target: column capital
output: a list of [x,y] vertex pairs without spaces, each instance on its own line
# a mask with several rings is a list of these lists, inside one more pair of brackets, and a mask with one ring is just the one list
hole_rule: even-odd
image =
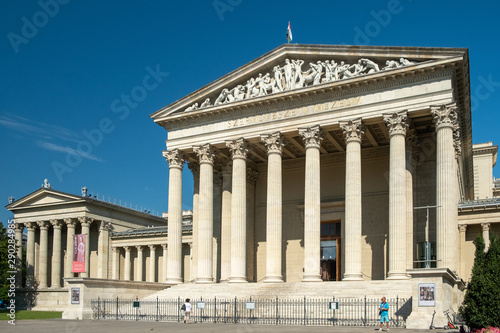
[[233,160],[238,158],[242,159],[246,159],[248,151],[248,145],[244,138],[239,138],[235,140],[228,140],[226,141],[226,145],[229,149]]
[[111,231],[113,230],[113,226],[112,226],[111,222],[107,221],[101,221],[100,223],[99,230],[106,231]]
[[199,163],[195,162],[188,162],[187,167],[188,165],[188,169],[192,172],[194,180],[195,179],[199,179],[200,174],[198,173],[200,172],[199,167]]
[[177,168],[183,170],[184,156],[183,152],[178,149],[174,149],[172,150],[164,151],[163,153],[163,157],[165,157],[169,165],[169,168]]
[[137,245],[135,246],[138,252],[142,252],[142,251],[144,247],[143,245]]
[[361,118],[356,118],[358,119],[352,119],[347,121],[343,121],[339,122],[340,127],[343,131],[344,137],[346,144],[351,141],[355,141],[361,143],[362,139],[362,135],[363,136],[365,132],[365,128]]
[[489,231],[490,229],[491,223],[481,223],[481,227],[483,231]]
[[77,221],[73,218],[66,218],[62,220],[66,223],[67,228],[75,228]]
[[26,222],[25,225],[28,230],[28,231],[32,231],[38,226],[37,222]]
[[54,220],[50,220],[50,222],[54,229],[61,229],[62,225],[63,225],[63,221],[55,219]]
[[21,233],[24,229],[25,225],[22,223],[17,223],[16,221],[15,226],[15,230],[17,231],[21,231]]
[[458,117],[456,103],[453,103],[445,105],[438,105],[430,106],[431,110],[431,115],[432,113],[434,122],[436,127],[436,131],[442,128],[453,128],[458,121]]
[[161,245],[163,249],[163,250],[167,250],[168,248],[168,244],[161,244]]
[[123,248],[126,252],[130,252],[131,250],[131,246],[123,246]]
[[319,125],[315,125],[315,126],[304,128],[298,128],[299,132],[299,133],[302,137],[306,149],[309,148],[318,148],[318,150],[321,146],[321,143],[323,139],[323,132]]
[[206,163],[209,164],[213,165],[214,163],[216,152],[215,148],[211,145],[209,144],[205,144],[193,148],[195,153],[196,153],[199,158],[199,163],[202,164]]
[[463,224],[458,226],[459,232],[463,233],[466,232],[467,226],[466,224]]
[[40,221],[36,222],[40,230],[47,230],[49,225],[48,221]]
[[90,217],[81,216],[83,217],[78,217],[78,219],[82,227],[90,227],[91,223],[95,220],[92,218],[88,218]]
[[150,250],[151,251],[156,250],[156,244],[149,244],[148,246]]
[[281,132],[274,132],[276,133],[266,134],[262,134],[261,137],[261,141],[264,143],[268,150],[268,154],[276,153],[277,154],[282,154],[282,150],[285,145],[284,137]]
[[407,109],[402,111],[385,114],[383,113],[384,121],[388,129],[390,137],[397,135],[406,135],[407,130],[409,126],[407,116]]
[[250,184],[254,185],[258,179],[259,173],[258,171],[252,168],[248,167],[247,170],[247,183]]

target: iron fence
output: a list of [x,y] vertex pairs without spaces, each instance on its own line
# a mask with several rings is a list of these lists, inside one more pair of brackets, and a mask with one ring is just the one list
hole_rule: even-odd
[[[219,298],[212,298],[191,299],[192,309],[190,322],[236,323],[278,325],[342,326],[376,326],[379,322],[379,299],[355,298],[289,298]],[[94,319],[105,320],[115,320],[158,321],[179,322],[183,320],[184,312],[180,309],[185,300],[179,298],[175,299],[121,299],[117,297],[116,299],[99,299],[90,301]],[[387,300],[390,306],[389,315],[391,325],[395,327],[405,327],[406,319],[410,314],[412,306],[412,298],[396,298]]]

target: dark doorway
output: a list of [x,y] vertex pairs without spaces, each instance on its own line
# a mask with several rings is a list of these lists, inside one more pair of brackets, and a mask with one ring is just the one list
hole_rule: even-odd
[[341,224],[339,219],[335,221],[327,221],[321,222],[321,236],[320,245],[321,249],[320,253],[321,257],[321,277],[323,281],[340,281],[341,277],[340,276],[341,269],[340,265],[341,233]]

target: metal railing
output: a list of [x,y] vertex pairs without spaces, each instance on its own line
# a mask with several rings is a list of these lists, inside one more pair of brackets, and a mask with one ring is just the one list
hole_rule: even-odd
[[[355,298],[277,298],[236,298],[226,299],[216,298],[191,299],[192,309],[190,322],[237,323],[277,325],[343,326],[376,326],[379,322],[379,299]],[[175,299],[148,299],[144,300],[132,299],[99,299],[90,301],[94,320],[130,320],[179,322],[183,320],[184,312],[180,309],[185,300],[179,298]],[[391,325],[395,327],[404,327],[412,308],[412,298],[397,298],[387,300],[390,306],[389,315]],[[338,307],[333,311],[332,305]]]

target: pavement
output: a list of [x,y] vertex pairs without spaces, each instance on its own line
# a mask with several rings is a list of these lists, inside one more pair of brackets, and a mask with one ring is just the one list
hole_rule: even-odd
[[[268,332],[279,333],[308,332],[335,332],[352,333],[356,332],[367,333],[378,333],[378,327],[361,327],[325,326],[321,327],[309,326],[288,326],[266,325],[230,324],[196,323],[185,324],[183,323],[159,322],[133,321],[97,320],[73,320],[52,319],[48,320],[20,320],[15,322],[15,326],[10,324],[6,321],[0,321],[0,332],[5,333],[43,333],[47,332],[54,333],[135,333],[148,332],[152,333],[156,332],[195,333],[223,333],[227,332],[236,333],[261,333]],[[390,328],[390,332],[396,333],[437,332],[456,333],[459,330],[446,330],[442,329],[428,330],[419,330],[399,328]]]

